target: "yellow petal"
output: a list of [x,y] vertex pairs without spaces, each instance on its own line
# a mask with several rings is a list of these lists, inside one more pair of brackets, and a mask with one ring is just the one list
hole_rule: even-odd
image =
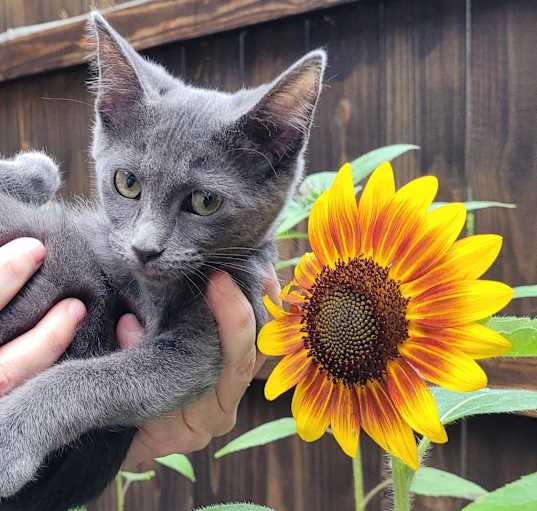
[[308,223],[308,236],[314,253],[323,265],[332,265],[339,260],[345,261],[356,256],[359,250],[359,241],[357,208],[352,175],[352,169],[349,164],[345,164],[338,172],[332,186],[319,197],[313,206]]
[[267,310],[273,318],[281,318],[286,316],[287,314],[279,305],[275,304],[272,300],[268,295],[263,295],[263,302]]
[[457,349],[474,359],[483,359],[502,355],[508,352],[511,348],[511,343],[501,335],[495,331],[485,326],[478,323],[471,323],[455,327],[440,329],[423,328],[411,327],[409,331],[409,337],[428,338],[434,338],[437,342]]
[[389,395],[396,409],[407,423],[416,431],[437,443],[446,443],[447,435],[439,417],[435,401],[426,384],[413,368],[401,358],[389,361],[386,382]]
[[409,338],[398,348],[401,354],[418,372],[422,377],[435,384],[457,392],[466,392],[478,390],[485,387],[487,383],[486,375],[479,365],[467,355],[453,347],[448,348],[432,339],[417,339]]
[[405,282],[416,279],[438,263],[453,244],[463,229],[466,219],[466,210],[463,204],[449,204],[438,208],[427,214],[426,218],[410,242],[402,245],[394,259],[390,274],[392,278]]
[[300,315],[289,315],[278,319],[270,321],[264,325],[259,333],[258,340],[258,348],[264,355],[275,356],[288,355],[304,347],[301,319]]
[[300,350],[292,354],[285,356],[276,366],[267,380],[265,386],[265,398],[272,401],[295,385],[301,380],[311,367],[312,363],[309,357],[308,359],[306,350]]
[[483,275],[496,259],[500,251],[502,243],[502,237],[497,235],[474,235],[455,242],[445,254],[441,261],[420,277],[401,286],[402,293],[408,297],[415,296],[435,286],[445,283],[458,280],[475,280]]
[[419,465],[417,449],[413,431],[398,413],[388,395],[384,385],[372,379],[366,385],[359,388],[357,392],[359,401],[361,424],[363,428],[383,449],[401,459],[415,471]]
[[323,375],[319,371],[317,367],[312,364],[311,368],[303,378],[297,383],[293,396],[291,406],[292,415],[296,419],[299,410],[303,399],[311,385],[315,382],[317,378],[323,378]]
[[361,195],[358,208],[358,217],[360,228],[360,240],[361,252],[367,256],[371,255],[372,245],[372,234],[378,217],[380,213],[391,200],[395,193],[395,186],[393,172],[390,163],[386,162],[380,165],[372,174],[367,183]]
[[381,213],[374,228],[373,239],[373,255],[376,261],[382,266],[386,266],[392,262],[394,256],[402,245],[407,245],[409,238],[414,236],[417,229],[424,221],[425,214],[437,192],[438,186],[438,179],[432,176],[425,176],[411,181],[396,192],[394,197]]
[[330,408],[331,396],[333,389],[333,383],[324,375],[320,375],[307,390],[302,399],[296,415],[297,432],[301,439],[307,442],[311,442],[319,439],[326,431],[330,422]]
[[294,271],[295,279],[298,285],[304,289],[309,290],[322,270],[322,266],[313,252],[308,252],[301,258]]
[[334,386],[332,398],[330,420],[333,434],[336,440],[346,454],[351,457],[356,457],[360,430],[359,421],[359,409],[355,392],[343,384],[339,383]]
[[488,317],[497,312],[508,304],[512,297],[512,289],[504,283],[483,280],[475,281],[458,281],[437,286],[416,297],[411,299],[408,305],[406,317],[414,322],[419,326],[427,327],[442,328],[455,326],[473,322]]

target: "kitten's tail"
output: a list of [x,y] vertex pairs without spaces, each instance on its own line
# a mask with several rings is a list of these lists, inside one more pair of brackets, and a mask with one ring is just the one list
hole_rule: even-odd
[[40,206],[51,200],[55,195],[61,184],[59,170],[57,164],[43,152],[21,152],[15,158],[6,160],[0,159],[0,192],[7,194],[23,202],[36,206]]

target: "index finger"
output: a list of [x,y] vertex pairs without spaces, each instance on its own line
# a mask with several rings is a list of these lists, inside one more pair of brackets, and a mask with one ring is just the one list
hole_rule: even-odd
[[76,332],[77,326],[85,315],[86,311],[84,304],[77,299],[66,299],[54,306],[40,322],[31,330],[12,341],[0,347],[0,397],[28,379],[52,365],[60,357],[70,344]]
[[31,238],[19,238],[8,243],[0,248],[0,310],[4,308],[20,290],[42,263],[46,252],[45,247],[38,240]]

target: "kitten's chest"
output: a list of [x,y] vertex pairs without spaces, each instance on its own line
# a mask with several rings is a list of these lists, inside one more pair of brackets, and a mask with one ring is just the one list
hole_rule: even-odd
[[210,314],[208,307],[204,298],[205,288],[202,293],[193,294],[189,289],[178,284],[159,287],[147,286],[135,281],[127,288],[123,290],[122,294],[129,311],[135,314],[143,324],[147,332],[157,333],[174,329],[176,325],[192,321]]

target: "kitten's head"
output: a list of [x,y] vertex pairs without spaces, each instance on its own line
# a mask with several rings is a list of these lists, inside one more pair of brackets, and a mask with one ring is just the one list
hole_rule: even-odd
[[303,169],[303,155],[321,87],[326,57],[323,51],[310,52],[270,84],[232,94],[192,87],[171,76],[161,67],[144,59],[98,15],[94,14],[91,18],[96,42],[97,93],[93,153],[96,164],[98,195],[113,226],[111,240],[113,248],[122,256],[131,270],[147,279],[155,279],[221,265],[225,258],[237,257],[235,261],[257,247],[269,236],[276,217],[293,191]]

